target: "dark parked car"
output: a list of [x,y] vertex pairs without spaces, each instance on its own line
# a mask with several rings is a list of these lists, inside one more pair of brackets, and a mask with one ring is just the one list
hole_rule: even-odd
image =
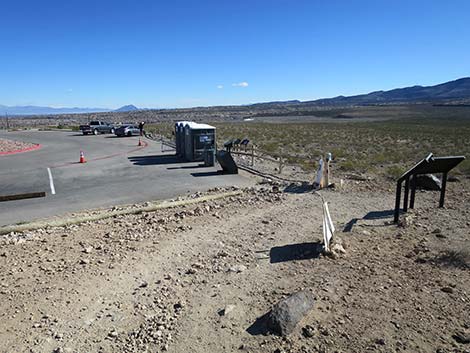
[[131,136],[135,135],[140,136],[140,130],[138,126],[133,124],[123,124],[115,129],[115,135],[118,136]]

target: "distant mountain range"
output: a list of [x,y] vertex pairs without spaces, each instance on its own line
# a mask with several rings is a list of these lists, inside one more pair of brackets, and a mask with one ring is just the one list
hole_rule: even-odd
[[416,86],[394,89],[387,91],[377,91],[366,94],[344,97],[346,96],[339,96],[334,98],[322,99],[303,103],[313,103],[317,105],[356,105],[379,104],[414,103],[439,103],[451,101],[457,101],[465,100],[470,103],[470,77],[467,77],[432,86]]
[[310,101],[298,101],[298,100],[258,103],[250,105],[251,107],[268,108],[273,108],[287,106],[340,106],[363,105],[398,104],[410,104],[421,103],[444,104],[459,103],[470,104],[470,77],[467,77],[432,86],[416,86],[394,89],[387,91],[376,91],[366,94],[351,96],[341,96]]
[[[297,100],[260,103],[242,106],[246,108],[261,109],[273,109],[285,107],[295,108],[296,106],[303,107],[338,106],[369,105],[400,104],[420,104],[418,103],[470,105],[470,77],[467,77],[432,86],[416,86],[394,89],[386,91],[377,91],[366,94],[351,96],[341,96],[302,102]],[[0,117],[5,113],[12,115],[41,115],[64,114],[94,113],[103,112],[129,112],[146,109],[138,108],[133,105],[127,105],[115,110],[99,108],[58,108],[31,106],[14,106],[10,107],[0,105]]]
[[65,107],[63,108],[59,108],[36,106],[8,106],[0,105],[0,116],[3,116],[4,114],[13,115],[46,115],[69,114],[98,113],[101,112],[126,112],[140,110],[133,105],[126,105],[120,108],[115,110],[103,108],[80,108],[76,107],[70,108]]

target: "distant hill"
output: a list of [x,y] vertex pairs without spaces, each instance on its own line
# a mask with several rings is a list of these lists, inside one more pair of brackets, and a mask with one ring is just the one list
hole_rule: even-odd
[[127,112],[136,111],[140,109],[133,105],[125,105],[113,111],[118,112]]
[[70,108],[65,107],[63,108],[58,108],[38,106],[8,106],[0,105],[0,115],[8,114],[9,115],[46,115],[69,114],[92,113],[102,112],[106,112],[110,111],[109,109],[99,108],[80,108],[76,107]]
[[379,104],[408,103],[418,103],[422,102],[439,103],[447,101],[451,101],[470,100],[470,78],[468,77],[432,86],[416,86],[394,89],[387,91],[377,91],[366,94],[346,97],[342,96],[326,99],[322,99],[303,103],[313,103],[316,105],[356,105]]
[[405,103],[409,104],[420,103],[432,103],[438,105],[442,104],[446,105],[458,103],[455,105],[470,104],[470,77],[468,77],[432,86],[416,86],[394,89],[387,91],[377,91],[365,94],[350,96],[341,96],[310,101],[300,101],[296,100],[286,101],[279,101],[251,104],[250,107],[257,108],[273,108],[271,109],[286,107],[325,106],[373,105],[382,104],[394,104]]

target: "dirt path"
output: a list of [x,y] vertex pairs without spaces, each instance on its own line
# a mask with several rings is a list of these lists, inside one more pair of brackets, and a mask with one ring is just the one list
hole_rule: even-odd
[[[133,216],[121,216],[84,225],[43,230],[1,238],[0,247],[0,352],[156,352],[362,352],[366,351],[401,352],[464,352],[470,349],[460,338],[465,338],[470,327],[470,277],[469,262],[470,195],[467,181],[449,185],[447,209],[435,209],[436,194],[430,193],[418,194],[418,210],[408,215],[402,227],[389,224],[390,217],[366,220],[362,219],[369,211],[387,211],[393,203],[390,193],[365,191],[355,188],[323,192],[347,252],[332,259],[319,254],[321,235],[321,205],[319,196],[311,193],[277,193],[266,187],[259,187],[229,199]],[[303,287],[314,292],[317,301],[314,309],[291,336],[283,339],[267,333],[260,319],[279,300]],[[341,232],[346,224],[353,224],[350,232]]]

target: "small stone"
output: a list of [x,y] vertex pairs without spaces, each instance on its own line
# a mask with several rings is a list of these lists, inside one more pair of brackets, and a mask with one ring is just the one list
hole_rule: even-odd
[[442,286],[441,291],[447,293],[452,293],[454,292],[453,288],[449,287],[443,287]]
[[306,326],[302,328],[302,333],[304,337],[310,338],[314,336],[315,330],[312,326],[308,325],[306,325]]
[[108,334],[109,337],[116,338],[118,336],[118,332],[114,330],[112,331]]
[[81,260],[80,258],[80,264],[86,265],[84,264],[89,264],[90,261],[87,259],[82,258]]
[[175,311],[181,310],[183,307],[184,306],[182,302],[178,302],[174,304],[173,307]]
[[239,273],[244,272],[247,268],[246,266],[242,265],[236,265],[231,267],[230,267],[229,271],[232,272]]
[[470,333],[460,332],[458,332],[452,336],[455,340],[457,342],[463,344],[470,344]]
[[382,345],[382,346],[386,344],[385,339],[383,338],[379,338],[375,340],[376,344],[381,345]]
[[218,314],[221,316],[227,316],[235,309],[235,305],[229,304],[223,309],[219,310]]
[[333,251],[337,253],[344,254],[346,253],[346,251],[342,245],[337,243],[333,245],[332,250]]
[[83,250],[84,253],[88,253],[87,254],[92,252],[93,248],[92,246],[87,246],[89,247],[85,247]]

